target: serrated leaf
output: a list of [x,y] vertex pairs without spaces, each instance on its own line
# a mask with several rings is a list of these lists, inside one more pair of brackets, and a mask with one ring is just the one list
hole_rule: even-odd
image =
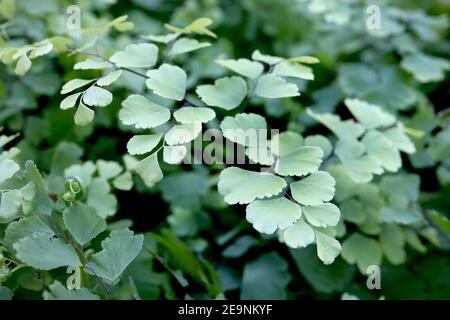
[[113,97],[112,94],[108,91],[102,88],[96,86],[92,86],[85,92],[83,96],[83,103],[89,106],[94,106],[103,107],[109,105],[112,101]]
[[314,226],[319,227],[326,227],[330,226],[332,227],[337,225],[339,221],[340,217],[340,212],[338,207],[333,204],[329,203],[322,203],[322,204],[311,206],[302,206],[303,213],[309,223]]
[[193,140],[200,134],[202,130],[202,126],[200,122],[189,124],[182,124],[173,126],[166,134],[164,138],[166,143],[169,145],[176,145],[183,144],[189,142]]
[[63,215],[64,223],[66,227],[77,242],[82,246],[89,242],[106,229],[106,223],[103,219],[99,217],[93,209],[86,205],[82,204],[76,204],[72,206],[65,209]]
[[282,231],[283,239],[287,246],[294,248],[298,248],[305,247],[314,242],[315,238],[314,230],[305,222],[303,218],[300,219],[291,226]]
[[290,185],[291,192],[294,199],[301,204],[308,206],[313,206],[318,205],[324,202],[330,201],[333,197],[335,192],[335,181],[333,177],[328,173],[323,171],[318,171],[303,179],[292,183]]
[[127,149],[129,154],[134,155],[139,155],[147,153],[153,150],[159,143],[163,135],[159,134],[154,134],[152,135],[136,135],[131,138],[127,144]]
[[131,44],[126,47],[125,50],[117,52],[112,56],[111,55],[110,61],[114,63],[119,67],[134,68],[148,68],[154,66],[156,63],[158,55],[158,48],[155,44],[141,43],[139,44]]
[[382,259],[382,251],[380,246],[377,241],[373,239],[365,237],[358,233],[353,233],[350,237],[345,240],[342,245],[342,256],[348,263],[353,264],[357,264],[358,268],[362,274],[366,274],[367,268],[371,265],[381,265]]
[[294,83],[289,83],[284,79],[273,74],[267,74],[260,77],[257,82],[254,90],[254,94],[260,97],[265,98],[271,99],[280,98],[299,96],[298,88]]
[[292,77],[307,80],[314,80],[314,76],[312,68],[303,65],[292,61],[285,61],[280,63],[276,64],[273,70],[273,74],[279,76],[288,77]]
[[74,248],[59,239],[49,237],[49,235],[45,233],[36,233],[31,236],[23,238],[14,244],[13,246],[17,253],[17,258],[28,265],[40,270],[50,270],[64,266],[80,266],[82,265]]
[[230,70],[243,76],[251,79],[255,79],[261,75],[264,70],[264,66],[261,63],[249,60],[249,59],[242,58],[235,60],[231,59],[223,60],[217,60],[216,63]]
[[170,55],[173,56],[190,52],[197,50],[202,48],[211,46],[211,44],[207,42],[202,42],[202,43],[195,39],[183,38],[178,39],[174,42],[170,51]]
[[198,122],[206,123],[210,121],[215,118],[216,114],[213,110],[209,108],[199,107],[184,107],[174,112],[174,118],[179,122],[183,124],[190,124]]
[[243,204],[249,203],[258,198],[270,197],[279,194],[286,186],[285,180],[272,174],[249,171],[235,167],[229,167],[222,171],[219,177],[218,187],[219,193],[225,197],[225,201],[230,204],[234,204],[238,203]]
[[386,112],[379,107],[375,105],[370,104],[364,101],[356,99],[346,99],[345,103],[347,107],[354,116],[363,124],[366,129],[373,129],[381,127],[386,127],[391,125],[396,122],[396,118],[391,114]]
[[135,168],[136,173],[141,177],[147,187],[151,187],[163,178],[163,174],[160,168],[157,156],[157,153],[155,153],[150,155],[144,159],[138,162]]
[[247,206],[246,213],[246,218],[253,226],[256,230],[262,233],[270,234],[274,233],[277,229],[285,229],[293,225],[301,216],[302,212],[300,206],[283,197],[279,198],[266,200],[257,200],[252,202]]
[[335,239],[323,233],[316,230],[315,232],[317,248],[317,254],[320,259],[323,263],[327,265],[333,263],[336,258],[342,250],[340,243]]
[[281,175],[286,176],[300,176],[317,171],[320,166],[322,159],[323,153],[321,149],[316,147],[305,146],[299,148],[292,152],[280,157],[277,161],[274,168],[275,172]]
[[401,125],[397,126],[389,129],[382,133],[394,144],[394,146],[398,149],[406,153],[411,154],[416,152],[416,148],[414,144],[411,140],[405,133]]
[[123,107],[119,113],[119,118],[122,123],[126,125],[132,125],[139,129],[147,129],[159,126],[167,122],[171,117],[170,110],[150,101],[143,96],[135,94],[128,96],[128,98],[121,103]]
[[38,216],[29,216],[13,222],[9,224],[5,232],[4,242],[8,247],[12,247],[14,243],[15,243],[24,238],[35,233],[41,233],[46,234],[51,238],[54,234],[53,230]]
[[259,115],[251,113],[240,113],[233,117],[229,116],[225,117],[223,121],[221,122],[220,127],[225,138],[230,140],[241,145],[255,147],[260,147],[260,133],[263,132],[264,134],[264,138],[266,138],[267,124],[265,118]]
[[186,88],[187,80],[187,76],[184,70],[179,67],[168,64],[162,64],[158,69],[150,70],[146,74],[150,78],[146,80],[146,84],[149,89],[153,90],[154,93],[165,98],[180,101],[184,99]]
[[202,100],[205,103],[209,106],[219,107],[227,110],[231,110],[239,106],[246,96],[247,94],[247,85],[244,79],[237,76],[227,77],[221,78],[215,81],[214,85],[201,85],[196,88],[196,93]]
[[127,229],[113,231],[107,239],[102,242],[102,251],[99,252],[93,255],[89,263],[88,271],[90,269],[94,271],[97,276],[113,282],[118,279],[127,266],[133,261],[141,250],[144,239],[142,235],[136,235],[131,231]]

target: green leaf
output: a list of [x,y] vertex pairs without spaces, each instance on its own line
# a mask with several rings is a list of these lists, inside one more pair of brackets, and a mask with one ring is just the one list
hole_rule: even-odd
[[170,110],[150,101],[143,96],[135,94],[128,96],[128,98],[121,103],[123,107],[119,113],[119,118],[122,123],[126,125],[132,125],[139,129],[147,129],[159,126],[167,122],[171,118]]
[[196,88],[196,93],[202,100],[205,103],[209,106],[219,107],[227,110],[231,110],[239,106],[247,95],[247,85],[244,79],[237,76],[227,77],[221,78],[215,81],[214,85],[201,85]]
[[159,163],[157,157],[157,153],[155,153],[150,155],[144,159],[138,162],[135,168],[136,173],[141,177],[147,187],[151,187],[163,178],[163,174],[160,168]]
[[173,56],[186,53],[200,49],[206,47],[211,46],[211,44],[207,42],[203,42],[201,43],[195,39],[191,39],[183,37],[179,39],[174,42],[170,51],[170,55]]
[[99,86],[109,86],[120,78],[123,72],[122,70],[114,70],[99,78],[96,83]]
[[202,126],[200,122],[196,122],[191,124],[183,124],[174,126],[166,133],[165,138],[165,142],[169,145],[176,145],[183,144],[189,142],[193,140],[200,134],[202,130]]
[[406,153],[411,154],[416,152],[416,148],[414,144],[406,134],[402,126],[400,124],[395,127],[391,128],[387,130],[383,133],[394,145],[397,149]]
[[92,86],[85,92],[83,96],[83,103],[89,106],[94,106],[103,107],[109,105],[112,101],[113,97],[112,94],[108,91],[102,88],[96,86]]
[[363,137],[362,142],[365,145],[368,155],[378,160],[382,167],[384,167],[387,171],[396,172],[401,167],[402,163],[400,152],[396,149],[394,145],[384,134],[380,132],[375,130],[371,130]]
[[302,212],[300,206],[283,197],[279,198],[267,200],[258,200],[254,201],[247,206],[246,213],[246,218],[253,226],[256,230],[262,233],[270,234],[274,233],[277,229],[285,229],[293,225],[301,216]]
[[[220,127],[225,138],[226,138],[233,142],[237,143],[241,145],[255,147],[261,147],[259,144],[259,137],[261,130],[267,130],[267,124],[265,118],[259,115],[251,113],[240,113],[233,117],[229,116],[225,117],[223,121],[221,122]],[[265,134],[264,138],[266,137],[266,133],[267,132],[263,131]]]
[[65,209],[63,215],[64,223],[67,228],[77,242],[82,246],[89,242],[106,229],[106,223],[103,219],[99,217],[93,209],[86,205],[82,204],[76,204],[72,206]]
[[163,159],[166,163],[171,164],[178,164],[182,162],[182,161],[185,157],[187,153],[187,148],[184,146],[165,146],[163,150]]
[[1,183],[11,178],[20,170],[20,166],[15,162],[14,161],[9,159],[6,159],[0,162],[0,183]]
[[27,264],[39,270],[50,270],[64,266],[80,266],[82,265],[74,248],[59,239],[50,237],[45,233],[36,233],[31,236],[28,236],[20,240],[13,245],[14,249],[16,250],[18,259]]
[[286,61],[276,64],[273,70],[273,74],[278,75],[276,76],[290,77],[308,80],[314,80],[314,76],[313,72],[311,68],[295,62],[291,61]]
[[54,281],[49,287],[50,292],[44,292],[44,296],[45,300],[100,300],[100,297],[90,292],[88,289],[84,288],[69,290],[58,281]]
[[256,300],[265,299],[282,300],[287,299],[287,286],[291,279],[291,277],[288,272],[288,266],[287,262],[274,252],[273,252],[262,255],[257,259],[246,264],[244,268],[240,298],[244,300]]
[[80,92],[81,93],[76,93],[68,96],[60,102],[60,109],[65,110],[69,109],[75,106],[78,100],[82,93]]
[[134,136],[128,141],[127,146],[128,153],[132,155],[139,155],[147,153],[153,150],[159,143],[162,137],[162,134],[154,134],[152,135],[136,135]]
[[88,187],[88,196],[87,203],[90,207],[94,208],[97,214],[98,215],[103,218],[114,215],[117,209],[117,200],[114,195],[110,193],[111,189],[108,181],[100,177],[96,177],[91,182]]
[[308,174],[317,171],[319,167],[322,162],[323,153],[321,149],[316,147],[305,146],[300,148],[279,158],[276,163],[274,169],[278,174],[285,176],[300,176]]
[[317,254],[320,259],[323,263],[327,265],[333,263],[336,258],[342,250],[340,243],[335,239],[323,233],[316,230],[315,232],[316,238],[317,250]]
[[4,0],[0,1],[0,14],[5,18],[9,20],[13,18],[16,12],[16,0]]
[[382,251],[380,246],[377,241],[373,239],[365,237],[358,233],[353,233],[350,237],[345,240],[342,245],[342,256],[348,263],[353,264],[357,264],[358,268],[362,274],[366,274],[367,268],[371,265],[375,265],[380,266],[382,261]]
[[76,63],[73,68],[76,70],[81,70],[100,69],[104,69],[111,68],[112,64],[107,61],[89,58],[85,60],[80,62]]
[[96,80],[94,79],[87,80],[85,79],[73,79],[64,84],[63,86],[60,93],[62,94],[66,94],[71,92],[79,88],[83,87],[92,82]]
[[121,165],[114,161],[109,161],[101,160],[101,159],[96,162],[97,166],[100,177],[107,180],[111,179],[115,177],[120,174],[123,170],[123,169]]
[[435,57],[423,54],[424,53],[417,52],[404,57],[401,63],[402,68],[411,73],[417,81],[424,83],[443,80],[445,75],[445,71],[450,70],[450,64],[448,60],[443,58]]
[[354,273],[351,267],[341,259],[336,260],[332,265],[324,265],[317,256],[316,249],[311,246],[305,248],[293,250],[289,250],[301,274],[312,287],[317,291],[326,293],[341,292],[350,284],[354,277]]
[[262,63],[252,61],[248,59],[242,58],[235,60],[231,59],[223,60],[218,60],[215,62],[223,67],[228,69],[243,76],[251,79],[255,79],[261,75],[264,70]]
[[165,98],[180,101],[184,99],[186,88],[187,80],[187,76],[184,70],[179,67],[168,64],[162,64],[158,69],[150,70],[146,73],[149,78],[146,82],[147,87],[152,90],[156,94]]
[[356,99],[346,99],[345,102],[346,105],[352,114],[363,124],[366,129],[373,129],[381,127],[386,127],[391,125],[396,122],[396,118],[392,115],[386,112],[379,107],[375,105],[370,104],[364,101]]
[[299,96],[298,88],[294,83],[289,83],[284,79],[273,74],[267,74],[260,77],[257,82],[254,90],[254,94],[260,97],[270,99],[292,97]]
[[94,111],[85,105],[80,101],[79,105],[76,112],[74,116],[74,121],[76,125],[83,126],[87,125],[93,121],[95,115]]
[[35,164],[31,161],[27,161],[25,165],[25,170],[27,178],[33,183],[34,188],[35,192],[35,196],[33,200],[33,213],[40,215],[45,215],[50,216],[52,211],[52,206],[51,201],[48,195],[48,193],[44,186],[42,178]]
[[168,24],[163,25],[172,32],[176,33],[185,34],[190,34],[192,33],[200,35],[206,35],[214,38],[218,37],[206,27],[210,26],[213,22],[211,19],[207,18],[199,18],[187,26],[183,28],[179,28]]
[[6,287],[0,286],[0,300],[11,300],[13,296],[13,295],[12,291],[8,288]]
[[22,76],[29,71],[32,65],[32,63],[31,61],[26,54],[24,54],[19,57],[15,70],[15,73],[20,76]]
[[321,135],[311,135],[307,137],[306,137],[304,142],[306,147],[307,146],[312,146],[319,147],[323,152],[323,157],[324,159],[328,158],[331,154],[333,150],[333,147],[330,141],[325,137]]
[[381,231],[380,236],[380,244],[384,254],[391,264],[395,265],[399,265],[404,263],[406,259],[405,242],[405,237],[402,229],[398,226],[394,224],[384,224]]
[[255,60],[259,61],[272,65],[279,63],[283,61],[283,58],[278,57],[274,56],[266,55],[262,54],[259,50],[255,50],[252,54],[252,59]]
[[118,279],[127,266],[134,260],[142,248],[144,239],[142,235],[136,235],[131,231],[127,229],[113,231],[107,239],[102,242],[102,251],[99,252],[93,255],[88,265],[87,271],[91,270],[94,271],[97,276],[113,282]]
[[295,182],[290,185],[292,195],[295,200],[300,203],[307,206],[313,206],[318,205],[324,202],[330,201],[333,197],[335,192],[335,181],[333,177],[328,173],[323,171],[318,171],[303,179],[299,181]]
[[339,116],[325,113],[321,114],[315,113],[309,108],[306,112],[317,121],[324,125],[340,138],[357,138],[361,136],[365,131],[363,126],[357,123],[352,120],[348,120],[342,121]]
[[273,154],[280,156],[285,156],[291,153],[304,145],[303,137],[299,134],[295,132],[290,131],[286,131],[273,136],[270,142],[270,148]]
[[363,203],[355,199],[349,199],[345,201],[344,201],[339,204],[340,211],[344,220],[347,221],[357,224],[361,224],[365,221],[366,217],[365,208],[364,210]]
[[215,118],[216,114],[213,110],[209,108],[197,107],[184,107],[174,112],[174,118],[179,122],[183,124],[190,124],[198,122],[206,123],[210,121]]
[[132,176],[130,172],[127,171],[122,174],[114,179],[113,181],[113,185],[116,189],[125,191],[129,191],[132,189],[133,185],[133,181]]
[[312,206],[302,206],[302,209],[307,220],[311,225],[318,227],[326,227],[330,226],[332,227],[337,225],[339,221],[340,217],[340,213],[339,208],[335,205],[331,203],[323,203],[318,205]]
[[53,230],[38,216],[29,216],[13,222],[9,224],[5,232],[4,242],[8,247],[12,247],[14,243],[15,243],[24,238],[35,233],[41,233],[45,234],[49,237],[52,237],[54,234]]
[[20,214],[20,209],[22,205],[22,193],[18,190],[12,190],[10,191],[6,191],[1,194],[0,213],[0,222],[7,222],[13,219],[18,217]]
[[153,66],[156,64],[158,55],[158,48],[155,44],[141,43],[139,44],[131,44],[126,47],[125,50],[117,52],[112,56],[111,55],[110,61],[114,63],[119,67],[134,68],[148,68]]
[[411,209],[406,209],[386,207],[381,209],[380,211],[383,221],[390,223],[395,223],[399,224],[408,225],[416,223],[423,219],[420,213]]
[[307,224],[303,218],[297,221],[291,226],[282,231],[282,236],[283,240],[286,244],[288,246],[292,248],[298,248],[305,247],[314,242],[315,238],[314,230]]
[[238,203],[243,204],[249,203],[258,198],[270,197],[278,194],[287,186],[285,180],[272,174],[248,171],[235,167],[229,167],[222,171],[219,177],[218,187],[219,193],[223,195],[226,202],[230,204],[234,204]]

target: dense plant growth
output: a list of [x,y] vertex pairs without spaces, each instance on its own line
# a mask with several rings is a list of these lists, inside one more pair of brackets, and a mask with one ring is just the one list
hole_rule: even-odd
[[0,0],[0,123],[0,299],[279,299],[324,298],[365,299],[450,298],[449,261],[450,236],[449,205],[450,170],[449,81],[449,4],[443,1],[283,0],[218,1],[214,0],[163,1],[86,1],[40,0],[39,7],[31,0]]

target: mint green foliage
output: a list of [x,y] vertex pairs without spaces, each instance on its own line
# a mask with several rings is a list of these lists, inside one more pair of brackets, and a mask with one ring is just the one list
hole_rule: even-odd
[[[37,7],[33,1],[0,0],[0,299],[94,300],[101,299],[321,299],[391,299],[450,298],[449,266],[450,230],[450,128],[448,98],[449,72],[448,5],[442,1],[380,1],[382,29],[368,30],[366,8],[374,1],[287,0],[218,1],[188,0],[185,5],[169,1],[81,1],[81,29],[67,29],[67,1],[47,0]],[[241,149],[246,164],[199,161],[203,152],[214,158],[236,157],[230,148]],[[208,128],[220,133],[228,145],[212,150],[207,141],[197,143]],[[381,290],[367,290],[366,282],[369,266],[381,267]],[[254,130],[267,130],[265,137],[246,135]]]

